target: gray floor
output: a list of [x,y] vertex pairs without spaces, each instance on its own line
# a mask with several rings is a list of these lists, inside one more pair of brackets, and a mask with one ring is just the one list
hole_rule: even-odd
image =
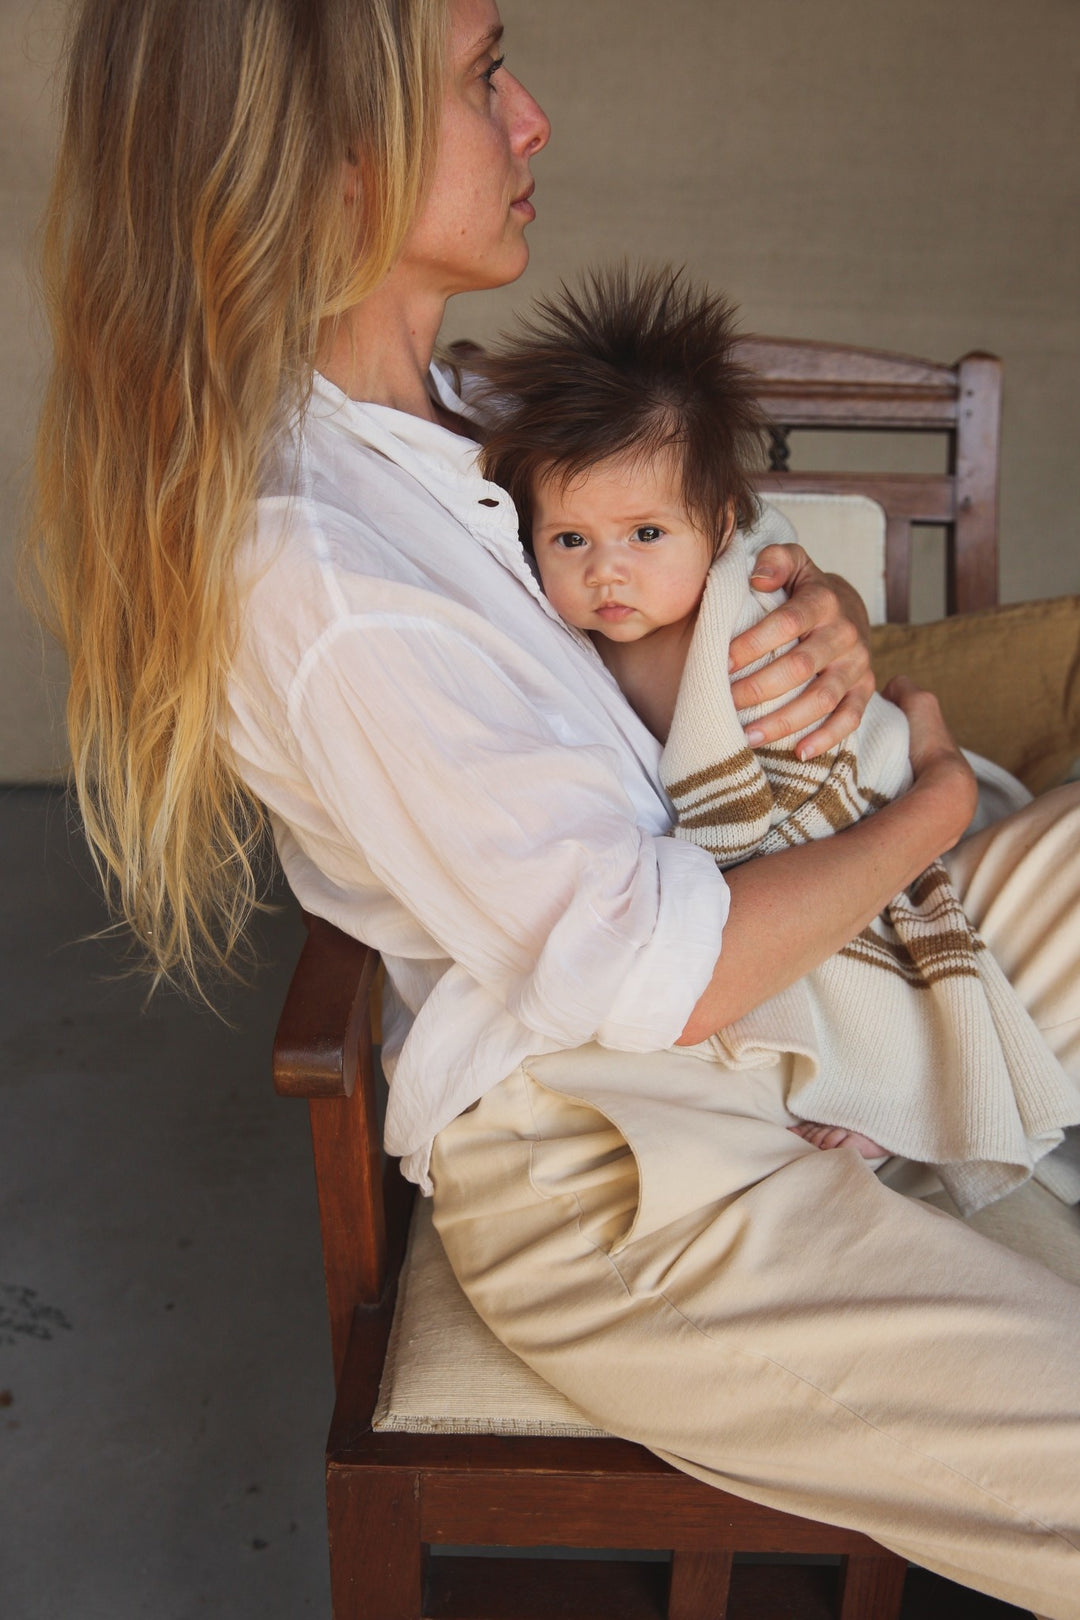
[[116,980],[117,948],[78,940],[104,923],[102,909],[62,797],[45,791],[0,790],[0,857],[3,886],[0,1159],[0,1614],[8,1620],[181,1620],[201,1615],[270,1620],[329,1614],[320,1456],[332,1397],[306,1110],[272,1094],[268,1060],[276,1013],[299,942],[299,924],[291,909],[259,925],[266,961],[254,990],[229,999],[232,1028],[170,996],[142,1011],[137,987]]

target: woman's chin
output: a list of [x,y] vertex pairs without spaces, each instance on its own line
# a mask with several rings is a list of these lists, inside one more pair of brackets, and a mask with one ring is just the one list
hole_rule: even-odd
[[519,233],[515,241],[504,243],[500,250],[493,252],[481,262],[471,266],[468,274],[463,274],[454,289],[455,293],[489,290],[509,284],[519,279],[529,264],[530,252],[523,234]]

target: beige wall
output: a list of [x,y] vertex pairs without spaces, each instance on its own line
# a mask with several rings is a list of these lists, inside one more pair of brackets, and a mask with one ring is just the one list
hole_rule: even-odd
[[[1080,365],[1080,132],[1075,83],[1080,44],[1080,5],[1070,0],[662,0],[503,0],[511,63],[547,107],[556,131],[539,162],[532,268],[517,287],[452,304],[448,335],[489,336],[532,294],[586,263],[623,256],[683,262],[737,298],[749,329],[895,348],[948,361],[977,346],[1004,356],[1006,382],[1001,595],[1010,600],[1080,591],[1080,540],[1072,478]],[[40,204],[51,140],[46,68],[57,11],[54,0],[0,0],[0,364],[6,384],[0,399],[0,538],[12,535],[32,397],[40,373],[22,270],[28,227]],[[40,660],[6,592],[0,599],[0,780],[35,777],[52,762]],[[928,583],[921,599],[934,612],[936,590]]]

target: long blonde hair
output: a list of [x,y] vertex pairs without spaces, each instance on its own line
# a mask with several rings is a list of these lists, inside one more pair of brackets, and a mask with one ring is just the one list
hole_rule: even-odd
[[[224,737],[226,679],[235,632],[233,556],[251,521],[262,461],[281,420],[304,407],[322,324],[365,297],[390,269],[419,207],[435,154],[446,43],[446,0],[81,0],[69,40],[65,120],[43,237],[43,284],[55,355],[36,446],[36,502],[30,552],[44,616],[68,652],[71,680],[67,717],[76,787],[87,834],[113,904],[132,927],[156,976],[191,981],[230,960],[259,892],[254,856],[261,832],[261,810],[236,777]],[[343,201],[345,163],[359,176],[353,204]]]

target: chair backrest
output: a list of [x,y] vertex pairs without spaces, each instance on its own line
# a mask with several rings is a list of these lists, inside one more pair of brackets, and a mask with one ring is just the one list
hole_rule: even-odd
[[[912,525],[941,525],[946,531],[946,609],[951,615],[994,605],[997,600],[997,540],[1002,362],[989,354],[970,353],[951,366],[890,353],[841,345],[748,336],[739,342],[739,359],[761,378],[759,396],[772,421],[771,468],[756,481],[762,493],[862,494],[880,503],[886,517],[886,617],[900,623],[909,617]],[[790,468],[790,434],[798,429],[944,434],[949,452],[945,473],[812,472]]]
[[[1001,362],[987,355],[970,355],[952,367],[871,351],[802,342],[746,337],[739,356],[762,377],[761,397],[773,420],[773,469],[757,481],[762,493],[861,494],[878,502],[886,513],[886,594],[889,619],[907,618],[911,524],[944,524],[949,531],[949,612],[969,611],[996,601],[996,526]],[[274,1082],[279,1094],[309,1098],[335,1373],[339,1377],[355,1310],[377,1305],[394,1274],[407,1229],[412,1190],[383,1158],[372,1044],[371,992],[379,957],[375,952],[319,918],[307,917],[308,936],[292,979],[274,1043]],[[948,433],[951,471],[945,474],[803,473],[786,469],[788,433],[797,428],[884,429]]]

